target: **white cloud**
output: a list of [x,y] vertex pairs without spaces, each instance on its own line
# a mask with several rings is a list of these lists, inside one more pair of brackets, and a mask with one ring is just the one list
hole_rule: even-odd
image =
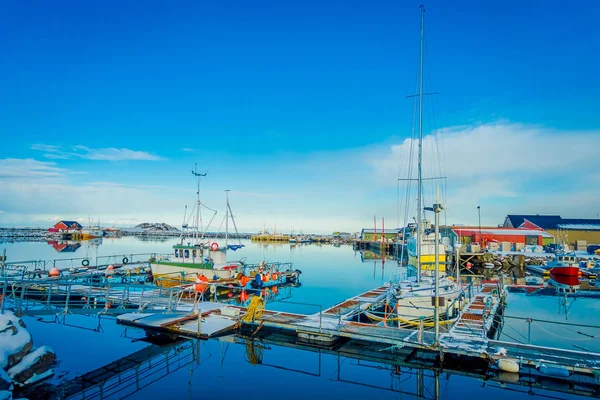
[[[559,131],[538,126],[501,122],[489,124],[448,128],[437,131],[437,143],[440,147],[439,153],[433,135],[426,135],[423,142],[423,177],[440,176],[439,165],[447,179],[448,185],[447,198],[448,214],[461,221],[472,222],[477,219],[476,206],[482,204],[482,217],[488,224],[501,223],[504,216],[510,213],[541,213],[551,209],[556,213],[572,216],[587,209],[590,217],[595,215],[593,198],[600,196],[600,188],[590,185],[590,179],[600,179],[593,161],[596,157],[596,150],[593,144],[600,136],[600,131]],[[407,162],[413,150],[413,160],[416,160],[416,147],[409,138],[400,144],[389,147],[383,157],[368,153],[367,162],[371,165],[380,184],[395,185],[397,177],[404,178],[408,176]],[[432,182],[424,182],[424,202],[433,202]],[[415,167],[411,177],[418,176]],[[441,163],[436,160],[441,152]],[[579,196],[585,192],[586,198]]]
[[51,159],[71,159],[78,158],[90,160],[109,161],[155,161],[164,160],[164,158],[145,151],[133,150],[125,148],[91,148],[81,145],[77,145],[66,148],[58,145],[35,144],[30,147],[32,150],[45,151],[44,157]]
[[187,152],[191,153],[195,152],[195,150],[191,148],[182,148],[181,150],[185,152]]
[[[508,213],[551,213],[571,217],[595,217],[600,210],[596,200],[600,197],[600,174],[597,169],[595,144],[600,131],[560,131],[532,125],[500,122],[442,129],[437,132],[443,156],[440,166],[447,179],[445,199],[447,223],[477,224],[477,205],[481,206],[481,222],[486,225],[500,224]],[[303,224],[305,232],[355,231],[372,226],[374,213],[380,226],[382,215],[389,227],[404,220],[404,214],[397,221],[397,177],[406,177],[412,140],[405,140],[397,144],[381,143],[368,147],[322,152],[275,155],[276,160],[223,171],[223,165],[217,165],[202,187],[202,203],[220,211],[212,224],[216,230],[223,216],[224,195],[221,189],[231,189],[230,200],[240,231],[253,231],[276,224],[279,230],[289,231],[292,226],[298,231]],[[64,218],[92,215],[104,221],[162,221],[177,225],[181,223],[184,205],[192,207],[195,196],[194,183],[180,185],[155,177],[150,185],[114,183],[95,172],[87,184],[76,184],[68,180],[74,174],[49,161],[0,159],[0,183],[3,189],[0,206],[5,212],[1,221],[25,224],[58,215]],[[424,137],[424,176],[437,175],[433,154],[437,147],[431,135]],[[431,180],[425,183],[425,205],[433,202]],[[413,188],[409,220],[415,215],[415,193]],[[77,151],[83,154],[93,153],[92,149],[78,146]],[[104,158],[118,158],[117,153],[105,152]],[[49,154],[57,154],[63,151],[44,150]],[[399,198],[405,202],[401,191]],[[208,220],[212,214],[206,211]]]
[[33,150],[36,150],[51,153],[58,152],[62,150],[62,147],[57,145],[38,144],[34,144],[29,147]]
[[62,178],[68,172],[65,169],[57,167],[55,163],[51,162],[44,162],[29,158],[27,159],[20,159],[9,158],[5,159],[0,159],[0,179],[4,180],[7,179],[53,179]]
[[142,161],[142,160],[151,161],[163,160],[163,158],[144,151],[139,151],[123,148],[102,148],[94,149],[79,145],[72,148],[76,151],[76,156],[82,158],[90,160],[117,161],[131,160]]

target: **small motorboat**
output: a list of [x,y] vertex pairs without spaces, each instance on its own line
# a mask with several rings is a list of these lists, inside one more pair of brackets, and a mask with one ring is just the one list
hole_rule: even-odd
[[549,262],[546,267],[549,272],[553,275],[562,276],[575,277],[579,276],[579,265],[574,255],[569,255],[562,253],[557,253],[552,261]]

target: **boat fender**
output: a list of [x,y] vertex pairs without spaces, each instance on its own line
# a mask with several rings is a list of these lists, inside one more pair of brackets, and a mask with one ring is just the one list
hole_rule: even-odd
[[89,266],[89,260],[85,259],[83,260],[82,261],[82,266],[86,267]]
[[215,294],[216,290],[216,285],[210,285],[210,292],[211,294]]
[[497,364],[499,369],[504,372],[517,373],[519,372],[519,365],[516,360],[508,358],[505,358],[498,360]]
[[569,377],[570,375],[570,371],[564,367],[541,364],[538,368],[538,369],[542,374],[556,377]]
[[152,276],[147,276],[145,279],[145,281],[149,283],[153,281],[153,280]]
[[129,258],[125,257],[122,259],[122,263],[125,264],[127,264],[129,260],[127,259]]
[[122,283],[127,283],[127,278],[126,277],[122,277],[121,282]]

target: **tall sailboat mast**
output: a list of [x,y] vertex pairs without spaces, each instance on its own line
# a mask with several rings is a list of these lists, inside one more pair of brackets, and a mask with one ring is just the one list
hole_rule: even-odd
[[422,127],[423,101],[423,64],[424,42],[424,17],[425,9],[423,5],[421,5],[421,26],[419,68],[419,87],[419,130],[418,153],[418,179],[417,202],[417,281],[420,281],[421,271],[421,240],[422,218],[422,149],[423,131]]
[[200,210],[201,206],[200,197],[200,183],[201,177],[205,177],[207,174],[201,174],[197,172],[197,163],[195,163],[195,167],[192,173],[197,179],[197,193],[196,216],[195,230],[194,234],[195,238],[195,243],[199,245],[200,233],[200,229],[201,217]]

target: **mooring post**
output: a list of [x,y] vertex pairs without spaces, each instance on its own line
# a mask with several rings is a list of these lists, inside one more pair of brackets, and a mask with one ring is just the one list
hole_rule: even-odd
[[320,310],[319,315],[319,332],[322,333],[322,305],[319,305]]
[[528,326],[528,343],[531,343],[531,328],[532,318],[527,318]]

